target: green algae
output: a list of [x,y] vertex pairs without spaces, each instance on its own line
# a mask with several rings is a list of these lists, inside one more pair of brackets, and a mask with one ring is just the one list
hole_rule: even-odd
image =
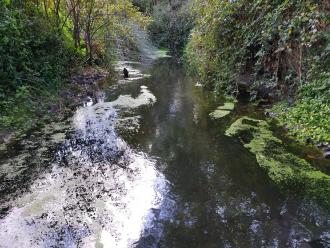
[[210,113],[210,117],[213,119],[219,119],[224,117],[228,115],[233,111],[235,106],[234,102],[225,102],[223,105],[218,107],[214,112]]
[[226,135],[232,137],[238,137],[247,149],[249,149],[256,157],[258,164],[264,169],[265,169],[269,177],[284,190],[288,190],[298,194],[305,195],[309,198],[313,199],[330,209],[330,176],[314,168],[305,160],[287,151],[284,146],[282,141],[278,138],[274,136],[267,122],[262,120],[258,120],[246,117],[242,117],[233,123],[226,131]]
[[215,112],[210,113],[210,117],[213,119],[219,119],[224,117],[230,114],[231,112],[232,111],[224,110],[216,109],[218,110],[213,111]]
[[233,110],[235,106],[234,102],[225,102],[223,106],[218,107],[219,109],[232,111]]

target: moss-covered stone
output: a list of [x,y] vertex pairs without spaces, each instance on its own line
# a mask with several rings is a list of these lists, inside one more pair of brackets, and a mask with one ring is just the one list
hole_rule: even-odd
[[233,111],[235,106],[234,102],[225,102],[224,105],[218,107],[214,112],[210,113],[210,117],[213,119],[219,119],[224,117],[228,115]]
[[[246,117],[242,117],[233,123],[226,132],[226,136],[238,137],[247,149],[249,149],[256,157],[258,164],[265,169],[270,178],[284,190],[290,190],[296,193],[305,195],[318,201],[323,205],[330,209],[330,176],[325,174],[311,166],[307,161],[287,151],[284,146],[281,140],[274,136],[267,122],[262,120],[258,120]],[[245,139],[248,134],[249,139]]]

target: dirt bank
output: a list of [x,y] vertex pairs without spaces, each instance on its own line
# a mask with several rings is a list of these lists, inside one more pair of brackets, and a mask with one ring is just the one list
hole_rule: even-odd
[[[34,125],[25,130],[18,130],[15,128],[7,128],[0,131],[0,145],[3,147],[10,143],[21,136],[27,133],[31,130],[38,128],[49,122],[59,120],[66,118],[71,115],[73,111],[85,101],[90,98],[94,98],[95,94],[99,87],[99,84],[106,79],[109,75],[109,71],[104,68],[103,67],[92,67],[84,67],[79,69],[75,69],[68,81],[61,90],[59,94],[59,98],[54,101],[49,101],[47,109],[48,109],[47,113],[44,113],[37,117],[34,122]],[[47,118],[45,117],[47,114]]]

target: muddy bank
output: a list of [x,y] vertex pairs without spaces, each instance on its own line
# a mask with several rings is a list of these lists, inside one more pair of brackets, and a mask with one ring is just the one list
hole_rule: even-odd
[[102,88],[102,83],[109,75],[109,71],[101,67],[84,67],[76,70],[68,80],[68,83],[64,85],[59,94],[59,98],[53,101],[49,102],[48,111],[37,117],[33,125],[27,129],[23,130],[19,130],[12,128],[7,128],[0,131],[0,150],[5,149],[5,146],[28,133],[35,129],[41,128],[44,124],[65,119],[73,114],[73,113],[83,102],[96,97],[96,93],[100,86]]
[[[83,102],[89,101],[91,99],[96,99],[96,93],[103,85],[110,75],[109,71],[104,68],[100,67],[87,67],[82,69],[71,76],[69,85],[63,91],[63,93],[61,94],[66,112],[60,109],[57,109],[57,112],[63,116],[68,115],[72,115],[73,111],[75,111],[77,107],[81,106]],[[113,72],[111,77],[117,77]]]

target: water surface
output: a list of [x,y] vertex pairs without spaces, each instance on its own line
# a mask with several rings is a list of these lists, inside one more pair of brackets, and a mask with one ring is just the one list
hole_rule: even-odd
[[166,58],[149,65],[129,62],[118,63],[119,72],[125,65],[132,72],[130,80],[122,80],[105,86],[92,101],[86,103],[76,111],[73,117],[60,123],[52,123],[18,141],[0,154],[0,247],[180,247],[330,247],[330,213],[315,204],[281,193],[257,164],[254,156],[243,147],[238,140],[224,136],[224,130],[241,114],[247,112],[252,115],[260,115],[238,104],[236,112],[221,120],[211,120],[209,115],[219,104],[210,93],[203,92],[195,80],[186,76],[181,66],[172,59]]

